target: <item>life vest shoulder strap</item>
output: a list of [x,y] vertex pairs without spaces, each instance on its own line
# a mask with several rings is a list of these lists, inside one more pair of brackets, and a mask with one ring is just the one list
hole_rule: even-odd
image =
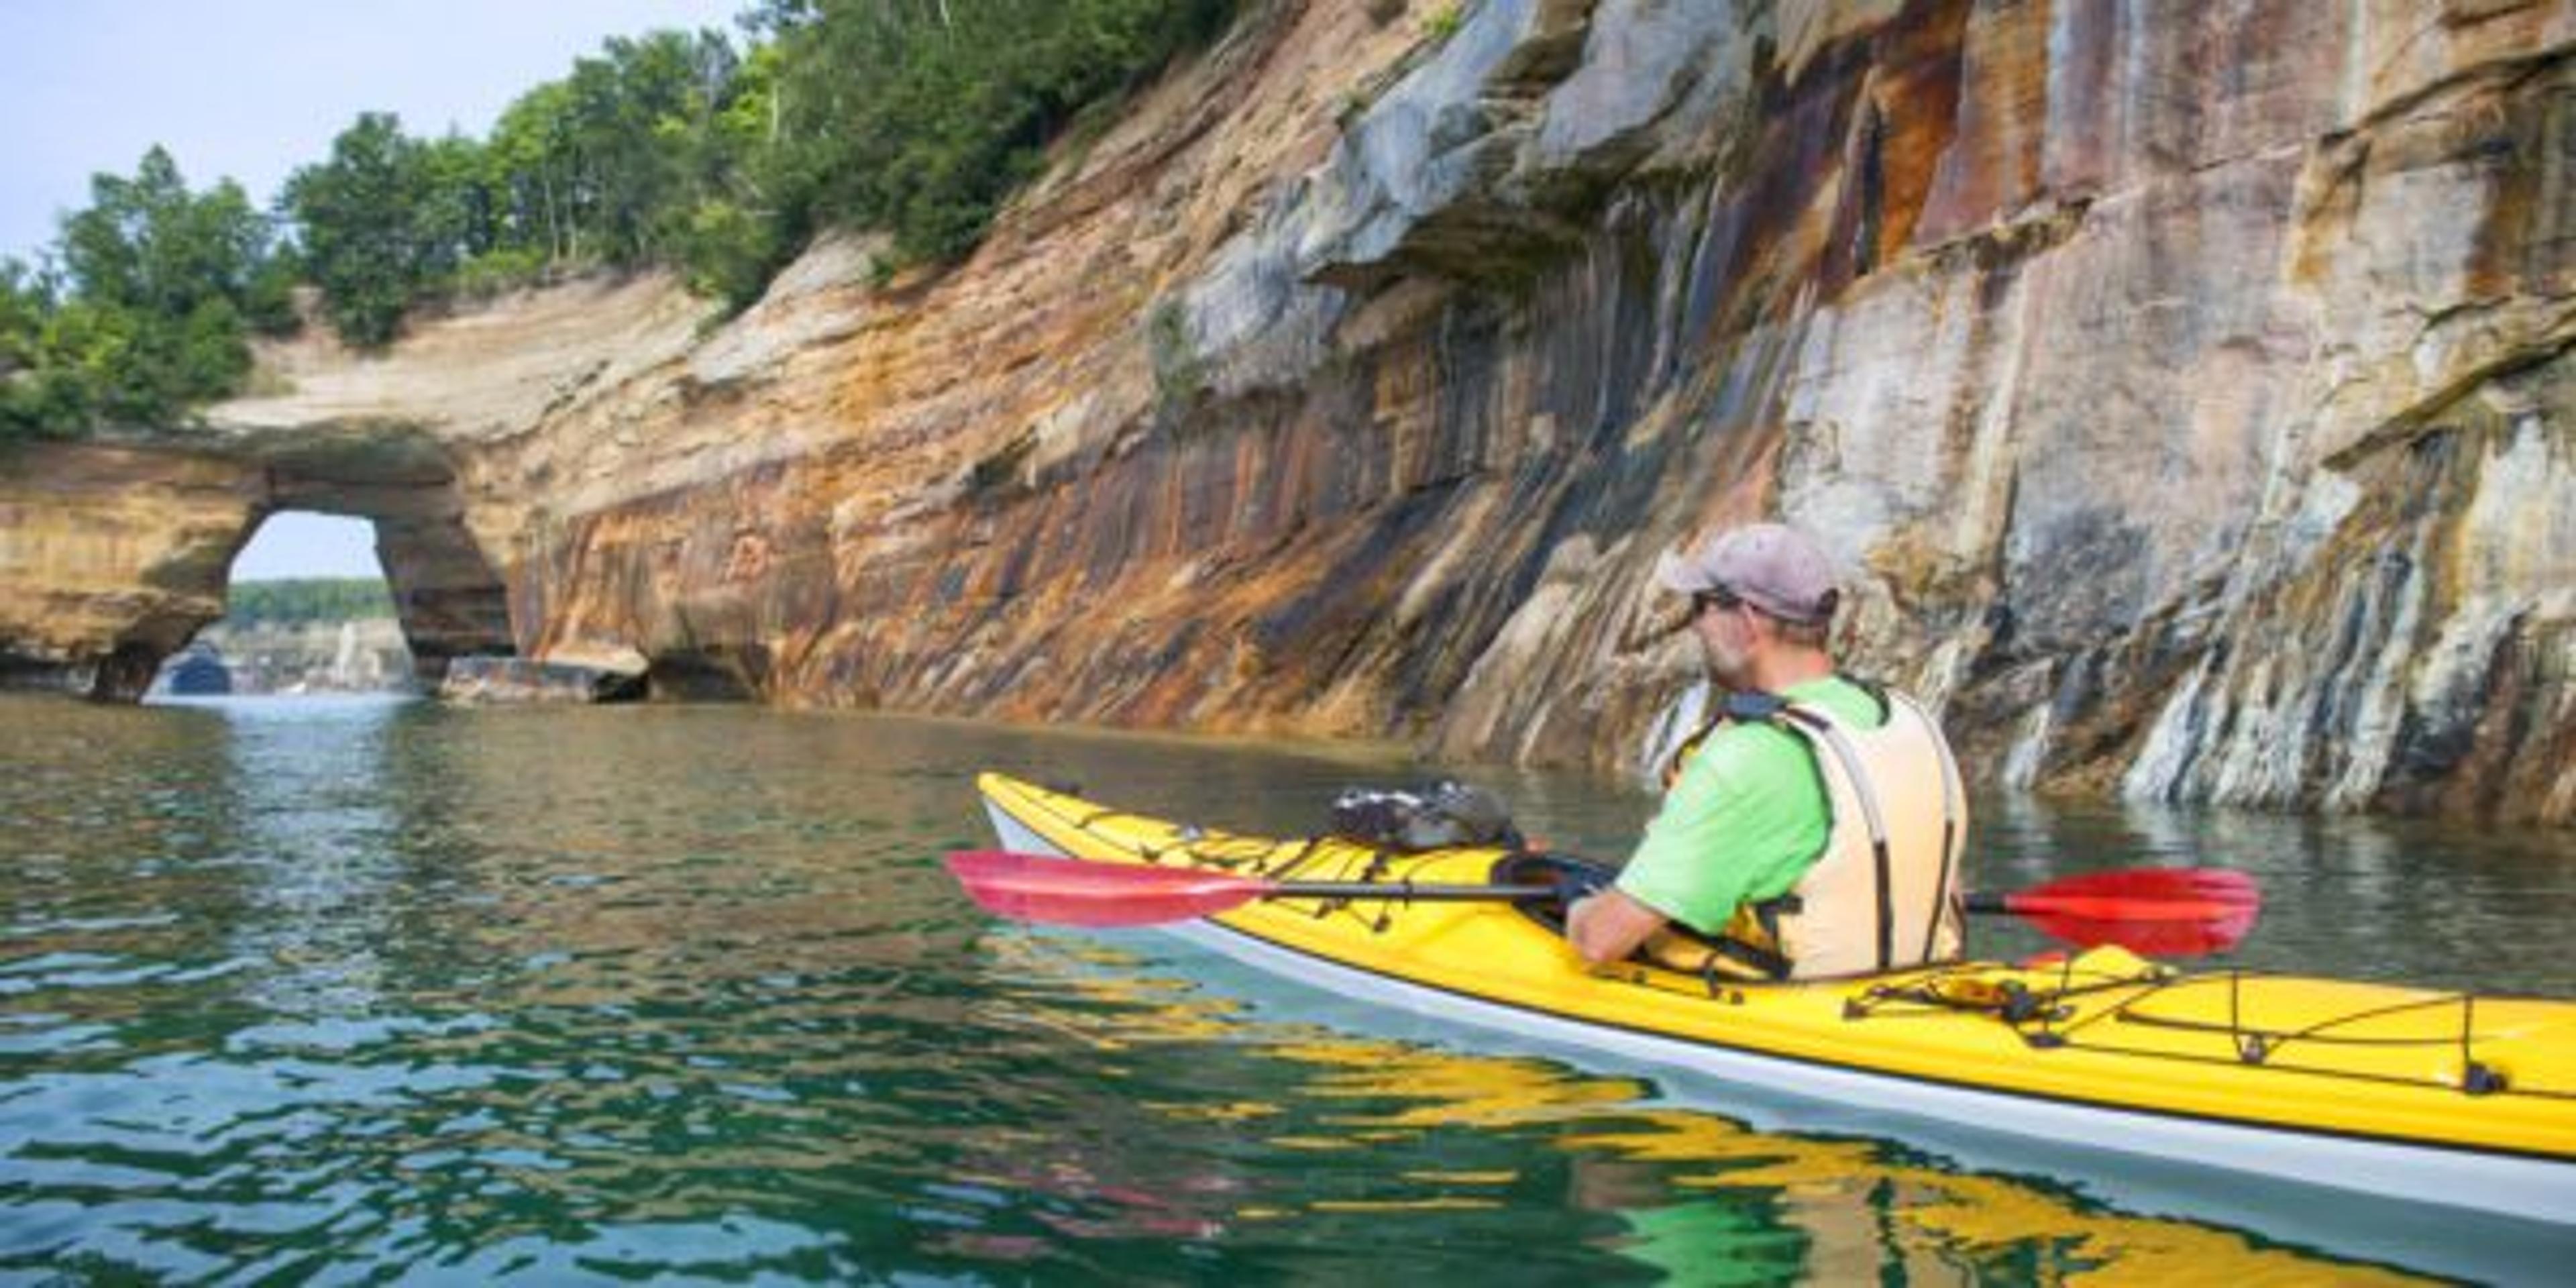
[[[1801,732],[1789,719],[1791,711],[1807,709],[1777,694],[1756,690],[1729,692],[1714,713],[1676,746],[1666,764],[1662,778],[1664,787],[1669,790],[1691,758],[1716,734],[1730,725],[1757,724],[1769,725],[1795,734]],[[1842,677],[1877,696],[1883,711],[1885,707],[1884,691],[1869,683]]]

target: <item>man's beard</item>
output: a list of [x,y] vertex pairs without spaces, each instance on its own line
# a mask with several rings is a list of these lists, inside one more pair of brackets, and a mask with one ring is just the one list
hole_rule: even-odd
[[1750,652],[1746,649],[1731,648],[1710,634],[1703,634],[1700,638],[1709,675],[1717,686],[1728,691],[1741,692],[1750,690]]

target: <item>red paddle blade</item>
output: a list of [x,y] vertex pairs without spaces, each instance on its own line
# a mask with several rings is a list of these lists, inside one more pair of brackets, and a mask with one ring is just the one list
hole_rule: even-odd
[[2253,927],[2261,912],[2259,886],[2247,875],[2229,869],[2131,869],[2067,877],[2005,896],[2004,907],[2053,937],[2085,947],[2112,943],[2148,956],[2191,956],[2228,950],[2238,944]]
[[2246,906],[2218,907],[2204,915],[2154,919],[2129,916],[2107,919],[2023,907],[2017,904],[2007,905],[2030,924],[2053,938],[2083,947],[2115,944],[2147,957],[2185,957],[2225,951],[2240,943],[2256,921],[2256,910]]
[[2260,890],[2254,879],[2241,871],[2217,868],[2128,868],[2062,877],[2015,893],[2014,899],[2059,898],[2111,899],[2150,901],[2190,901],[2260,907]]
[[1252,878],[1201,871],[1106,864],[999,851],[967,851],[947,854],[944,863],[972,900],[994,915],[1013,920],[1090,927],[1138,926],[1193,919],[1237,907],[1268,892],[1268,883]]

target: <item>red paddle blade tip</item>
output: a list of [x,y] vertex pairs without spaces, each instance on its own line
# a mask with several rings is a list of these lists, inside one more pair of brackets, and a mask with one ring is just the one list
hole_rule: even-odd
[[1005,919],[1087,927],[1141,926],[1185,920],[1228,910],[1259,896],[1268,887],[1258,880],[1222,873],[1101,863],[1001,851],[960,851],[945,855],[944,863],[970,898],[986,911]]

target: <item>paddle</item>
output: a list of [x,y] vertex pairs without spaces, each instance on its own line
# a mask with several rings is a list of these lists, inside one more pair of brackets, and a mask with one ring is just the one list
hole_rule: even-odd
[[1559,893],[1555,885],[1464,885],[1375,882],[1279,881],[1204,870],[1108,864],[1004,851],[964,851],[946,855],[945,864],[971,898],[988,911],[1008,919],[1093,927],[1154,925],[1212,915],[1263,898],[1375,899],[1405,901],[1515,901],[1553,898]]
[[[961,851],[947,855],[946,865],[973,901],[996,915],[1015,920],[1097,927],[1152,925],[1209,916],[1261,899],[1359,899],[1404,901],[1532,901],[1558,897],[1555,885],[1418,884],[1401,881],[1357,882],[1281,881],[1206,870],[1109,864],[1001,851]],[[2249,876],[2223,869],[2129,869],[2060,878],[2020,892],[1970,894],[1964,903],[1969,912],[2020,916],[2047,934],[2082,947],[2114,943],[2151,956],[2185,956],[2225,950],[2243,939],[2259,913],[2259,891]]]

